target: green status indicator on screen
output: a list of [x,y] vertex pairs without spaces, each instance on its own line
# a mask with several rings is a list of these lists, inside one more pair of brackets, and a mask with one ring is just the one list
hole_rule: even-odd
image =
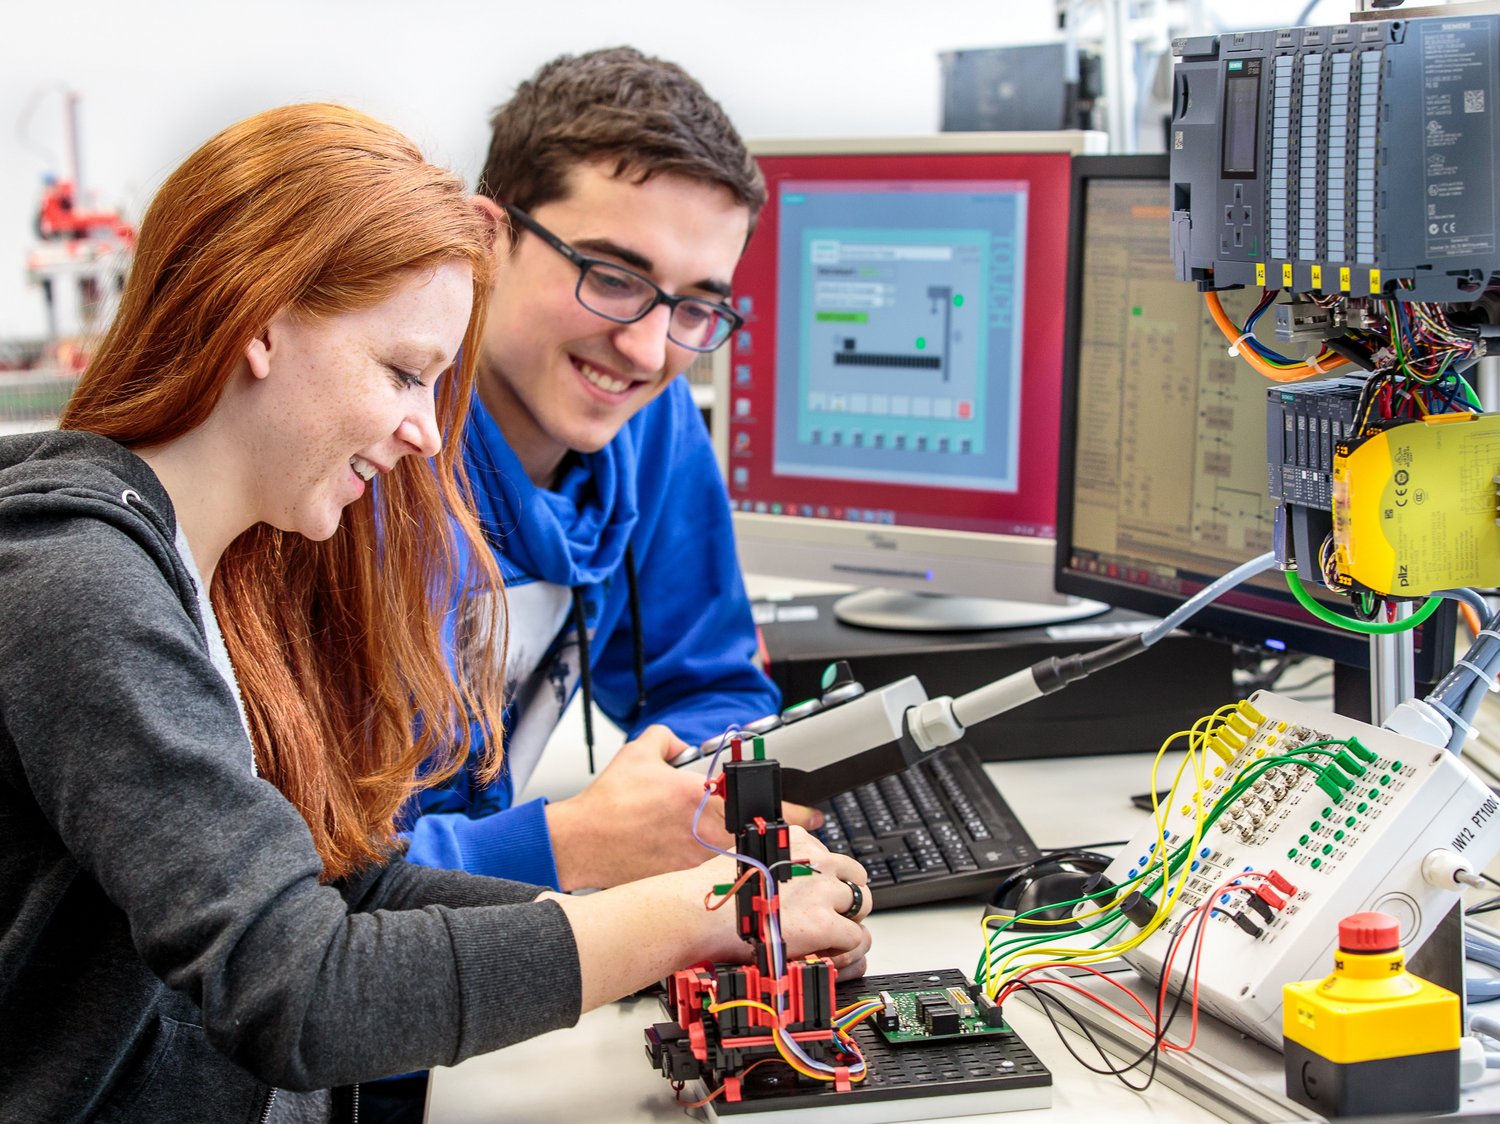
[[868,324],[868,314],[864,312],[850,311],[817,311],[814,319],[819,322]]
[[955,307],[961,307],[964,303],[964,297],[962,293],[953,295],[952,302]]
[[915,341],[915,346],[917,350],[925,350],[927,343],[925,337],[918,337]]

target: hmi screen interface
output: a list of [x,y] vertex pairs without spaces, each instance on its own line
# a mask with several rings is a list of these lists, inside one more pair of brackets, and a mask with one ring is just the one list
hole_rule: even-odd
[[1055,532],[1056,460],[1068,156],[936,156],[764,158],[771,198],[736,281],[747,323],[731,347],[729,481],[732,504],[743,512],[1051,538]]
[[1017,487],[1019,403],[1026,195],[1025,184],[911,184],[898,193],[877,184],[793,183],[782,184],[779,206],[777,366],[791,391],[778,397],[774,467],[778,475],[959,486],[1013,492]]

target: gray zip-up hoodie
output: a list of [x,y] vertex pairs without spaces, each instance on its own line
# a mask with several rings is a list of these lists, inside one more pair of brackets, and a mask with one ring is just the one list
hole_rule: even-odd
[[229,687],[210,661],[193,579],[173,546],[175,523],[170,499],[146,463],[115,443],[89,434],[56,432],[0,439],[0,1121],[255,1120],[273,1086],[305,1091],[447,1064],[577,1021],[581,1000],[577,950],[564,914],[555,903],[533,901],[538,887],[393,862],[337,886],[319,884],[321,864],[303,820],[276,789],[253,774],[251,749]]

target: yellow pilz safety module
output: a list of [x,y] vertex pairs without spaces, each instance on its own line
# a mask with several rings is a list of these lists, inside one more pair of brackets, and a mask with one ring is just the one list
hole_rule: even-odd
[[1490,587],[1500,583],[1500,527],[1497,523],[1497,477],[1500,473],[1500,414],[1453,413],[1395,425],[1339,446],[1334,455],[1332,508],[1336,581],[1343,588],[1407,598],[1425,597],[1436,590],[1468,586]]
[[1345,1064],[1457,1050],[1460,1036],[1459,1001],[1454,993],[1404,971],[1404,955],[1398,950],[1391,954],[1355,954],[1339,950],[1334,973],[1324,979],[1285,984],[1283,990],[1283,1037],[1304,1047],[1332,1063]]

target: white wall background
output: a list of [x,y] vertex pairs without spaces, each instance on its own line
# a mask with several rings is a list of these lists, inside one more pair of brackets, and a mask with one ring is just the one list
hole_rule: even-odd
[[[474,179],[486,151],[488,111],[540,64],[557,54],[627,43],[678,62],[702,81],[747,137],[931,132],[940,119],[939,51],[1056,39],[1051,0],[562,0],[240,0],[73,0],[56,6],[43,0],[0,0],[0,340],[41,337],[45,329],[41,295],[24,280],[24,264],[43,173],[67,174],[63,90],[80,94],[80,141],[85,200],[120,209],[135,222],[166,173],[205,139],[228,123],[272,105],[304,100],[343,101],[403,128],[434,159]],[[1301,2],[1277,0],[1275,14],[1289,20]],[[1275,18],[1262,4],[1257,16]]]
[[417,140],[431,158],[475,179],[486,151],[488,112],[541,63],[557,54],[627,43],[680,63],[704,83],[746,136],[934,131],[939,121],[938,50],[1052,38],[1050,3],[965,0],[759,0],[731,5],[715,0],[527,0],[244,0],[236,5],[213,0],[72,0],[59,7],[41,0],[0,3],[0,339],[41,336],[45,326],[40,293],[24,282],[24,262],[43,173],[67,173],[62,89],[79,93],[82,179],[98,204],[118,207],[136,221],[165,174],[218,128],[271,105],[304,100],[340,100],[389,121]]

